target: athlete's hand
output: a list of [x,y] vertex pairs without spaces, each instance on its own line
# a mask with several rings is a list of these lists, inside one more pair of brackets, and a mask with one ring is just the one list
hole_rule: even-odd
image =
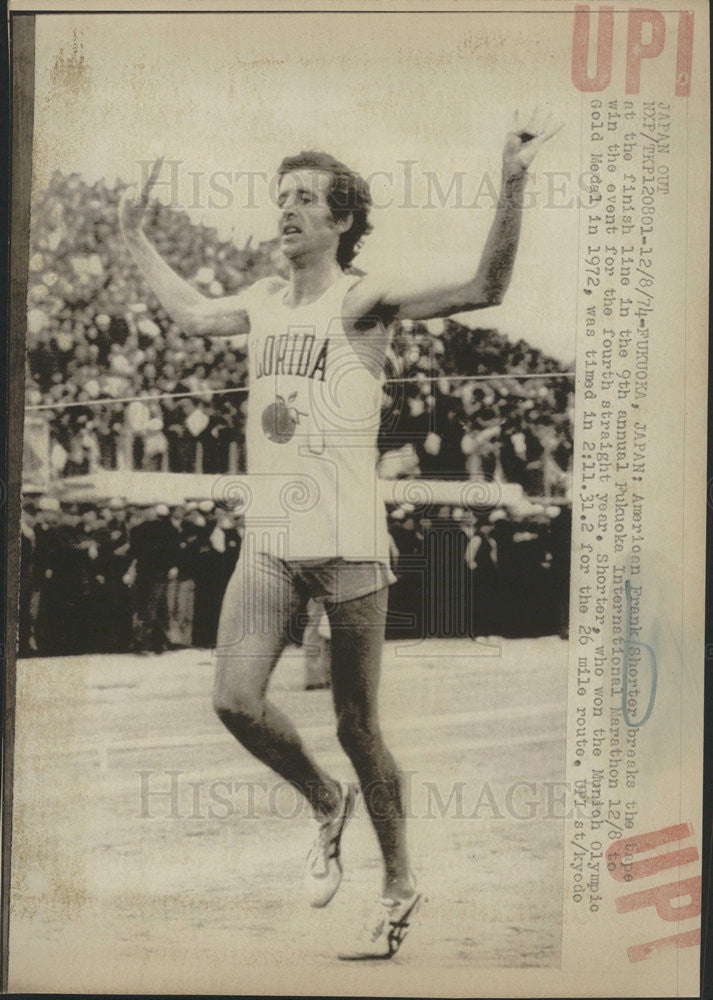
[[512,126],[506,137],[503,155],[503,169],[506,177],[524,173],[529,167],[540,147],[563,127],[564,122],[552,122],[552,114],[542,117],[536,108],[529,117],[521,117],[517,110],[514,115]]
[[143,229],[150,192],[157,179],[163,163],[163,157],[159,157],[154,164],[138,198],[135,195],[136,185],[130,185],[124,193],[119,206],[119,220],[122,233],[126,238],[138,235]]

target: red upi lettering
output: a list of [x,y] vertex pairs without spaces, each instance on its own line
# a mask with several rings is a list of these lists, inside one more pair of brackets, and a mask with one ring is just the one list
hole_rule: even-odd
[[[594,65],[594,75],[589,74],[591,25],[589,5],[576,5],[575,10],[573,36],[571,77],[576,89],[585,92],[601,92],[609,85],[612,75],[614,30],[615,20],[613,6],[602,6],[598,10]],[[638,94],[640,90],[642,61],[655,59],[664,51],[666,39],[666,22],[663,14],[655,9],[629,9],[627,21],[625,94]],[[675,79],[675,96],[690,96],[692,63],[694,11],[679,11]]]
[[[686,823],[616,841],[606,851],[607,869],[615,880],[628,883],[638,879],[652,877],[665,870],[697,862],[699,855],[697,848],[691,845],[635,861],[634,856],[671,843],[678,843],[693,836],[692,826]],[[701,875],[695,875],[661,885],[656,885],[615,898],[616,910],[623,915],[645,907],[654,906],[659,917],[666,922],[679,922],[698,918],[701,912]],[[689,947],[700,943],[700,925],[674,935],[664,937],[627,948],[627,954],[631,962],[641,961],[664,949]]]

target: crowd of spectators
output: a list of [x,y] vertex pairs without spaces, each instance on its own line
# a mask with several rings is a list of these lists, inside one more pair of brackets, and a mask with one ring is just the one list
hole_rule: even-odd
[[[241,543],[241,517],[206,500],[172,507],[127,505],[118,497],[103,505],[60,502],[55,498],[25,496],[22,518],[22,566],[19,635],[20,656],[123,652],[156,653],[173,648],[214,646],[222,595],[237,561]],[[406,503],[389,508],[392,562],[398,581],[390,588],[387,633],[389,638],[565,635],[568,617],[570,506],[535,504],[518,514],[501,508],[480,512],[449,505],[414,505]]]
[[115,498],[103,506],[92,503],[60,503],[55,497],[26,497],[22,514],[22,563],[19,649],[21,655],[64,655],[92,652],[159,653],[171,648],[188,647],[209,648],[215,643],[221,598],[240,551],[240,521],[228,511],[216,509],[212,501],[193,502],[170,508],[166,505],[140,506]]
[[451,319],[414,323],[400,322],[394,333],[390,362],[395,376],[386,385],[387,404],[383,414],[380,442],[382,465],[393,460],[397,476],[413,474],[428,477],[484,478],[521,485],[528,496],[561,498],[569,495],[572,445],[573,381],[569,375],[558,374],[560,365],[523,341],[513,344],[495,329],[469,328]]
[[[50,425],[50,464],[56,476],[76,475],[102,468],[131,468],[191,472],[242,472],[245,467],[244,428],[246,353],[229,341],[186,337],[167,316],[132,261],[118,230],[118,206],[123,186],[85,182],[80,175],[56,173],[33,205],[28,297],[27,406],[43,406]],[[452,320],[397,324],[390,351],[380,438],[383,476],[488,476],[502,482],[520,483],[530,496],[562,497],[568,495],[572,444],[573,383],[560,364],[521,340],[514,344],[494,329],[472,329]],[[155,204],[146,227],[149,236],[168,263],[208,297],[231,294],[282,266],[275,242],[241,247],[218,238],[217,230],[193,223],[186,213]],[[182,393],[187,397],[119,402],[128,398]]]

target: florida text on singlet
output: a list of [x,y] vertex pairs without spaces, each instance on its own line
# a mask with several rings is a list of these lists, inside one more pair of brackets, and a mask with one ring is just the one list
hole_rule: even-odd
[[250,494],[245,529],[255,549],[286,559],[343,557],[350,560],[376,560],[389,564],[389,550],[385,508],[376,473],[377,442],[383,385],[364,365],[345,331],[342,319],[345,294],[359,278],[345,274],[312,303],[295,307],[285,304],[290,285],[280,278],[266,278],[255,283],[245,295],[251,330],[248,337],[249,389],[246,441]]

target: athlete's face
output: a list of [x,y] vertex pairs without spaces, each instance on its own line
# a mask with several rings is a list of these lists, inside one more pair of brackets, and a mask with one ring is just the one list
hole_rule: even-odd
[[350,227],[352,219],[349,215],[346,220],[336,221],[333,217],[327,199],[331,177],[326,171],[300,170],[282,176],[278,191],[278,206],[280,210],[280,247],[288,259],[295,259],[308,254],[312,255],[331,252],[335,257],[340,235]]

